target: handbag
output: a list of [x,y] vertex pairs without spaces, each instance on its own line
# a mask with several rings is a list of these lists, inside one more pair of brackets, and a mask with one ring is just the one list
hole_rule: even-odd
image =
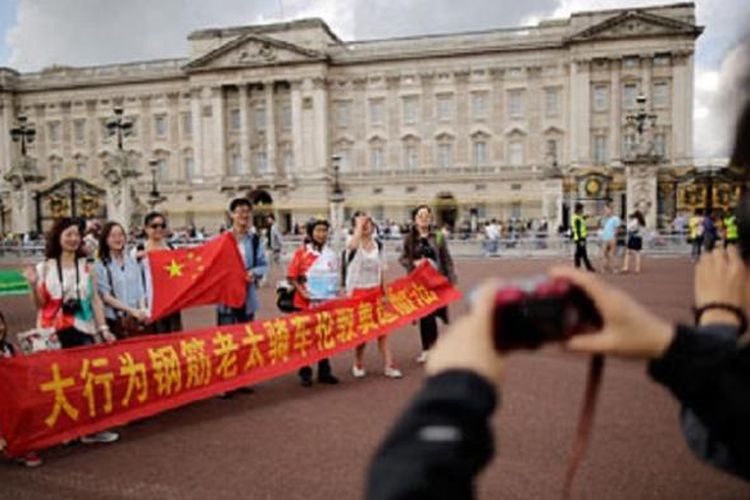
[[286,281],[277,283],[276,294],[277,294],[276,305],[281,312],[288,313],[295,312],[299,310],[294,304],[294,297],[296,293],[296,289]]
[[[108,320],[111,331],[115,336],[119,340],[134,336],[143,335],[147,334],[147,325],[136,318],[115,309],[116,320]],[[116,298],[111,271],[109,267],[109,262],[104,262],[105,271],[106,271],[110,288],[110,294]]]
[[22,352],[26,354],[54,350],[61,350],[61,344],[54,328],[37,328],[18,333],[16,337]]

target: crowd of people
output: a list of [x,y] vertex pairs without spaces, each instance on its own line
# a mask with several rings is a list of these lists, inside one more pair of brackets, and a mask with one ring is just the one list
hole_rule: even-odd
[[[46,235],[44,261],[23,270],[30,287],[37,311],[37,329],[56,336],[62,350],[105,342],[110,343],[138,335],[166,335],[184,330],[180,311],[154,321],[149,318],[154,293],[147,255],[151,252],[173,249],[166,214],[151,211],[143,220],[143,239],[134,245],[122,223],[108,220],[103,226],[87,225],[78,218],[60,218]],[[289,262],[285,273],[293,288],[293,311],[308,310],[341,296],[359,298],[383,289],[386,264],[382,241],[377,237],[375,221],[367,213],[359,211],[353,216],[343,255],[339,255],[329,244],[329,222],[321,218],[312,219],[306,225],[304,238]],[[226,230],[232,234],[244,264],[247,291],[245,303],[239,307],[216,305],[216,325],[238,324],[253,321],[261,305],[257,287],[267,277],[271,265],[279,265],[283,239],[272,215],[268,219],[264,238],[253,226],[253,206],[248,198],[235,198],[228,206],[229,223]],[[455,273],[444,234],[432,226],[432,210],[426,205],[415,208],[413,222],[400,260],[407,273],[426,260],[454,282]],[[443,310],[419,320],[423,351],[418,361],[424,362],[437,337],[436,315],[447,321],[447,312]],[[404,375],[395,364],[385,335],[376,341],[383,360],[383,376],[398,380]],[[329,360],[323,359],[318,364],[317,382],[325,384],[336,384],[340,381],[332,372]],[[107,430],[80,438],[82,443],[110,443],[119,440],[118,432]],[[351,372],[356,380],[366,376],[363,360],[365,344],[355,348]],[[0,348],[3,358],[18,354],[9,341],[4,320],[0,314]],[[312,367],[303,367],[299,372],[301,386],[310,388],[314,382]],[[42,461],[37,453],[30,453],[18,460],[29,467],[39,466]],[[253,392],[248,386],[235,392]],[[221,398],[231,398],[235,393],[224,393]]]

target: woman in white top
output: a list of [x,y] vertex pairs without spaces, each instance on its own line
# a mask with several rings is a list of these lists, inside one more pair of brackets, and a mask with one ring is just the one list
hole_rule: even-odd
[[[381,243],[374,237],[375,225],[372,219],[363,212],[358,211],[354,214],[353,221],[354,231],[346,246],[345,257],[343,264],[345,271],[345,287],[348,296],[355,298],[367,295],[383,287],[383,272],[385,268],[385,261]],[[384,376],[391,378],[401,378],[403,373],[394,366],[392,354],[387,343],[387,336],[378,337],[378,346],[384,361]],[[355,360],[352,369],[352,373],[355,378],[363,378],[366,374],[363,361],[365,342],[355,348]]]
[[627,246],[622,270],[623,274],[629,272],[629,259],[630,255],[634,255],[635,267],[634,271],[636,274],[640,273],[641,267],[641,251],[643,243],[643,239],[641,231],[645,228],[646,224],[645,219],[640,211],[635,211],[630,217],[627,226],[627,235],[628,233]]

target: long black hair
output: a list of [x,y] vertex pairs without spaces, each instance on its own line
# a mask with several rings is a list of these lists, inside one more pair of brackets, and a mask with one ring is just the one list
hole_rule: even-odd
[[99,241],[99,256],[103,263],[108,263],[111,259],[111,250],[107,241],[110,234],[115,227],[119,227],[125,235],[127,240],[127,234],[124,228],[120,223],[113,221],[109,221],[104,226]]
[[64,231],[73,226],[78,228],[81,239],[81,243],[76,251],[76,258],[84,258],[85,254],[82,247],[84,225],[82,219],[71,217],[64,217],[55,221],[51,229],[47,235],[46,241],[45,256],[48,259],[59,259],[62,254],[61,236]]

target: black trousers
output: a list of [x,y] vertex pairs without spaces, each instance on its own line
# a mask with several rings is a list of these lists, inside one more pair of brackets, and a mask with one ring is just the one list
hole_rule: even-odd
[[422,348],[423,352],[429,350],[436,342],[438,334],[437,322],[435,313],[432,313],[422,318],[421,318],[419,323]]
[[[325,377],[331,375],[331,367],[330,362],[328,358],[323,358],[318,363],[318,378]],[[311,366],[305,366],[299,369],[298,374],[302,379],[312,379],[313,374],[313,370]]]
[[582,260],[585,265],[588,271],[594,271],[594,269],[590,262],[587,253],[586,239],[575,241],[576,248],[574,258],[575,267],[580,268]]

